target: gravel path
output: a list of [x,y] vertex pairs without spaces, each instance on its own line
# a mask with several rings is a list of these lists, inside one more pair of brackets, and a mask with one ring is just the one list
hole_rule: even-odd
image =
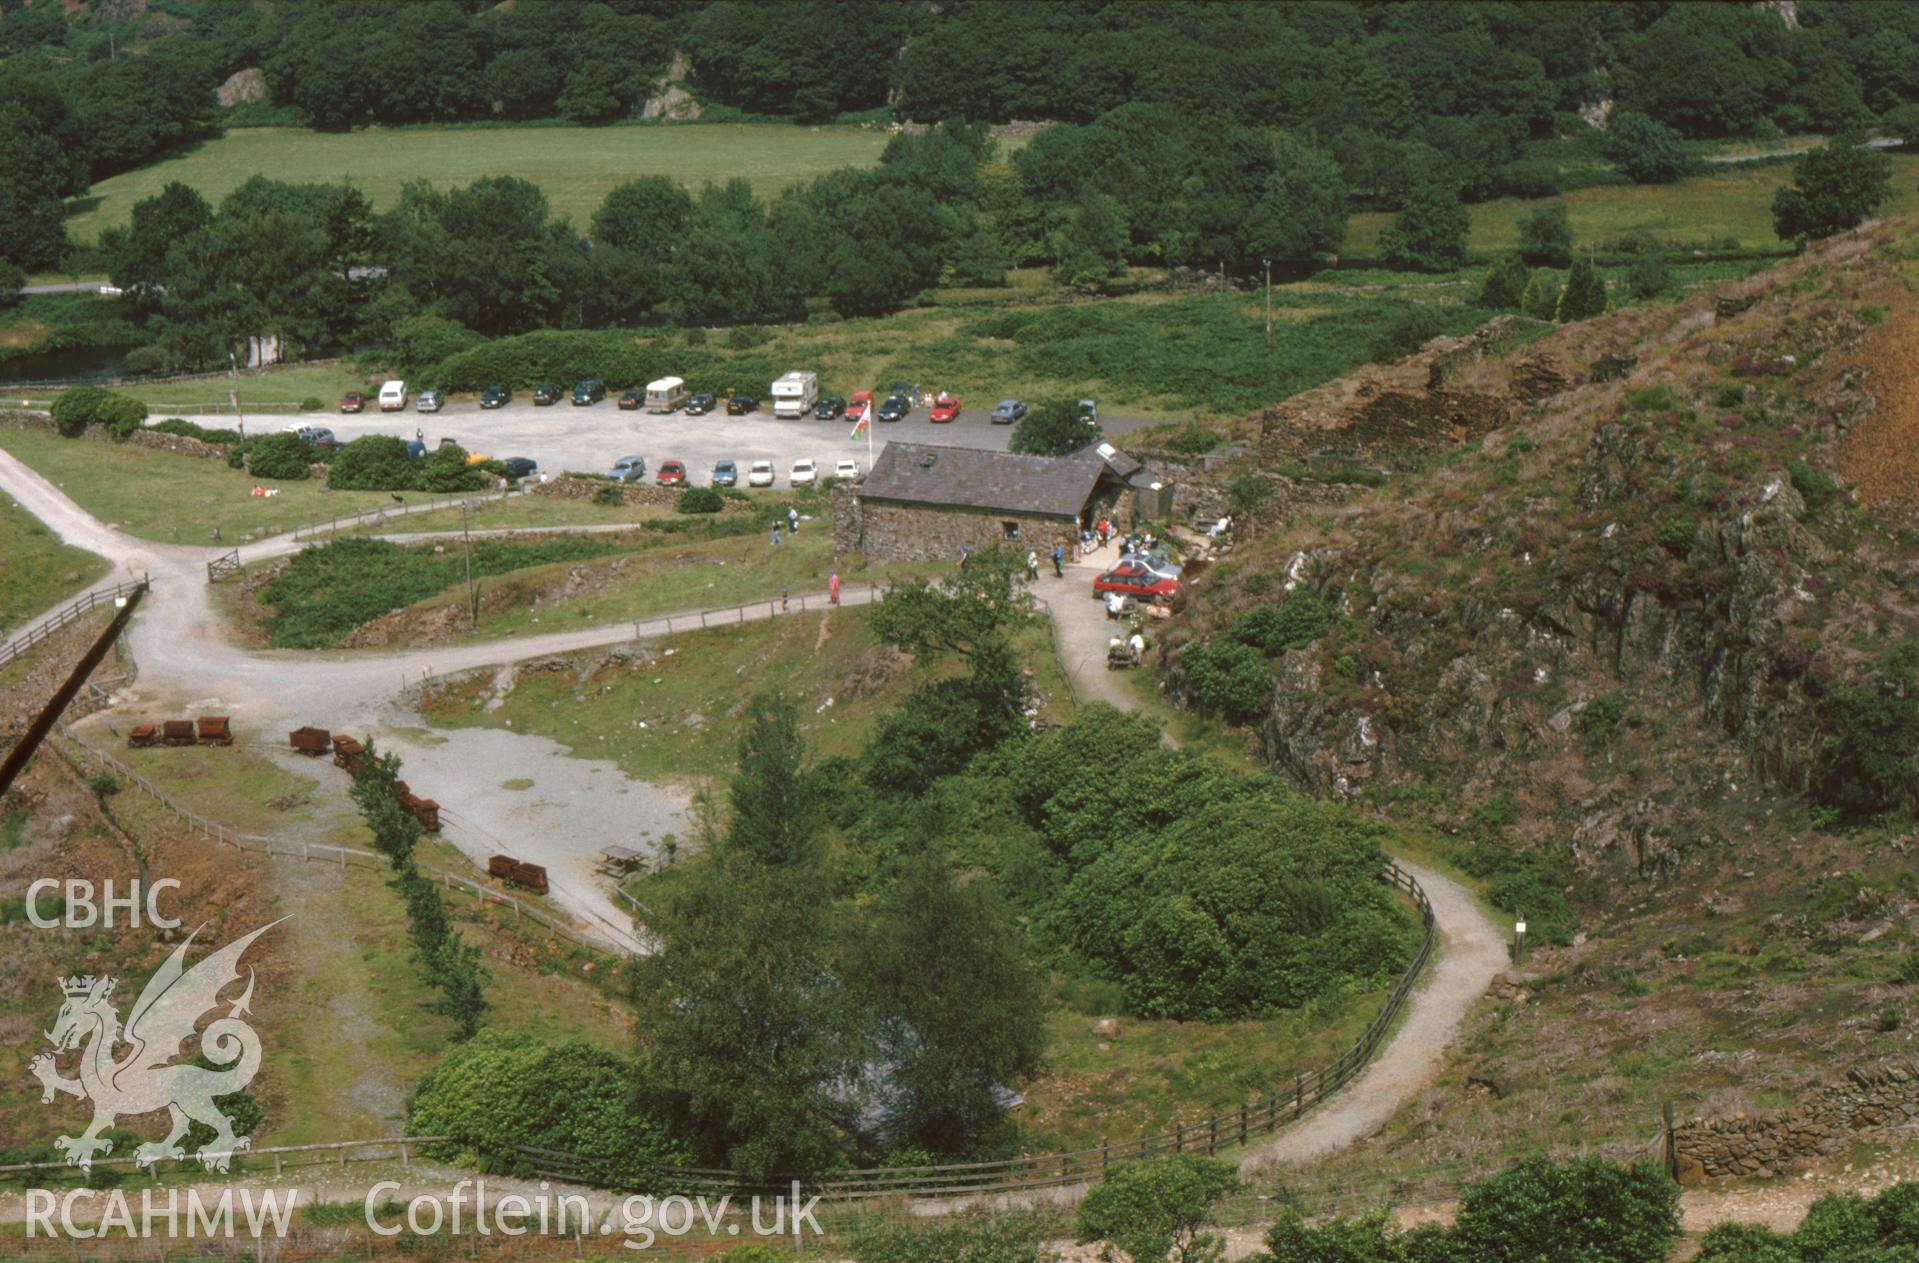
[[[1468,890],[1438,872],[1402,859],[1398,862],[1427,890],[1440,936],[1439,949],[1392,1038],[1361,1075],[1327,1104],[1242,1156],[1241,1171],[1249,1175],[1272,1165],[1308,1160],[1351,1145],[1378,1130],[1408,1101],[1434,1081],[1464,1016],[1509,963],[1501,929],[1488,919]],[[1119,673],[1106,669],[1105,653],[1116,624],[1105,617],[1103,604],[1088,597],[1092,577],[1117,558],[1113,545],[1069,566],[1064,581],[1045,576],[1037,590],[1058,628],[1060,654],[1081,700],[1100,700],[1128,710],[1136,704]]]

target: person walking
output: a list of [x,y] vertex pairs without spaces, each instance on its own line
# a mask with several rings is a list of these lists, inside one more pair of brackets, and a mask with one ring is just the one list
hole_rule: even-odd
[[1038,556],[1035,550],[1029,549],[1026,559],[1026,564],[1029,580],[1036,581],[1039,576],[1039,565]]
[[961,550],[958,566],[960,573],[965,573],[970,556],[970,545],[963,544]]
[[828,590],[829,594],[829,603],[835,606],[839,605],[840,589],[840,581],[836,569],[829,572]]
[[1063,547],[1056,543],[1051,554],[1051,558],[1056,577],[1063,577]]
[[775,546],[779,545],[782,541],[779,526],[776,522],[771,529],[771,544]]
[[789,608],[789,588],[783,585],[780,590],[780,608],[782,612],[786,612]]
[[787,511],[787,515],[791,534],[797,535],[799,528],[799,517],[795,507],[789,506]]

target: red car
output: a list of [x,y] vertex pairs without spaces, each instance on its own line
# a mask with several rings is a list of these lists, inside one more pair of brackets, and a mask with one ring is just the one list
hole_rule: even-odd
[[657,473],[657,483],[662,486],[685,484],[687,476],[685,467],[682,462],[675,460],[666,460],[660,466]]
[[617,409],[622,410],[637,410],[641,407],[643,400],[641,392],[634,390],[628,390],[621,395],[617,403]]
[[340,406],[341,413],[359,413],[363,411],[364,405],[364,400],[362,392],[356,391],[349,391],[343,396]]
[[844,416],[846,420],[857,422],[866,416],[872,406],[872,391],[860,391],[854,393],[849,399],[845,409]]
[[1148,600],[1174,597],[1180,590],[1181,585],[1178,569],[1158,569],[1148,563],[1137,560],[1125,560],[1096,578],[1093,584],[1095,597],[1112,592]]
[[961,400],[947,395],[942,395],[934,401],[930,411],[930,421],[936,423],[945,423],[953,421],[959,413],[962,405]]

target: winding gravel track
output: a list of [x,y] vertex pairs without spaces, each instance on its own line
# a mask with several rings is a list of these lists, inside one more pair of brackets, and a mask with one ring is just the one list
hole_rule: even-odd
[[[148,571],[157,580],[127,638],[140,667],[138,700],[232,713],[243,730],[271,733],[314,721],[337,730],[374,731],[407,761],[408,778],[448,806],[446,836],[480,864],[500,849],[548,866],[554,900],[619,948],[640,950],[629,923],[591,873],[592,856],[608,844],[659,838],[683,818],[685,804],[666,789],[624,777],[615,764],[572,757],[556,743],[531,735],[480,729],[441,730],[423,739],[403,690],[429,673],[437,675],[622,643],[666,633],[665,617],[492,642],[389,653],[250,652],[230,644],[208,601],[204,564],[217,550],[164,545],[129,538],[100,523],[18,459],[0,451],[0,485],[65,541],[109,558],[118,579]],[[1508,963],[1501,933],[1464,888],[1434,870],[1401,861],[1429,893],[1441,938],[1440,951],[1393,1037],[1358,1080],[1323,1107],[1243,1156],[1242,1170],[1310,1159],[1371,1135],[1435,1077],[1467,1011]],[[1080,697],[1131,709],[1132,698],[1105,666],[1105,645],[1113,629],[1084,586],[1110,554],[1097,554],[1069,566],[1065,579],[1044,575],[1037,591],[1057,626],[1062,659]],[[306,544],[285,537],[241,550],[247,560],[284,555]],[[868,589],[846,592],[847,605],[871,600]],[[505,787],[521,778],[533,780],[537,794]]]

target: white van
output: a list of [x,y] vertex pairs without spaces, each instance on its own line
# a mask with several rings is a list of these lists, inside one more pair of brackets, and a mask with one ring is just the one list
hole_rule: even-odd
[[811,372],[789,371],[772,383],[773,412],[776,417],[803,417],[811,411],[817,399],[817,374]]
[[404,382],[399,380],[389,380],[382,385],[378,395],[378,401],[381,411],[396,411],[405,409],[407,401],[407,390]]
[[669,414],[681,408],[690,396],[682,379],[678,377],[666,377],[649,383],[646,388],[645,403],[646,410],[650,413]]

